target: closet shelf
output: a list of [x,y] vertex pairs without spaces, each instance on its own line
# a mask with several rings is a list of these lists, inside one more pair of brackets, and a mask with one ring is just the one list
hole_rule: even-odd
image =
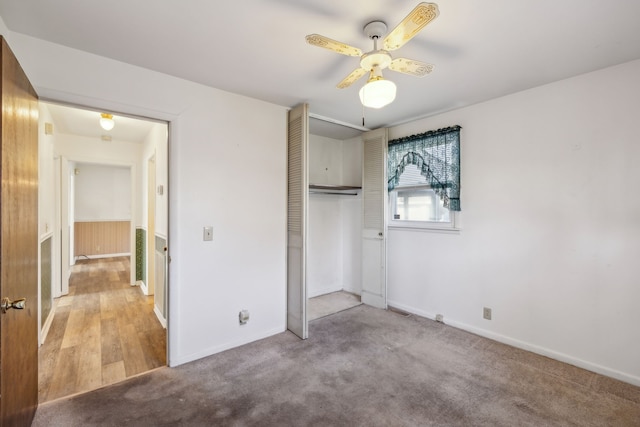
[[357,195],[361,189],[361,187],[354,186],[336,185],[323,185],[309,184],[309,192],[312,194],[325,194],[348,195]]

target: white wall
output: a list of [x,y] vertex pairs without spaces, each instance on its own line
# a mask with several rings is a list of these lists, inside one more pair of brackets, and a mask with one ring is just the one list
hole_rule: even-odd
[[40,104],[39,113],[38,145],[39,161],[39,202],[39,233],[41,237],[53,232],[55,224],[55,196],[56,198],[54,160],[55,128],[53,134],[49,135],[45,135],[45,123],[53,123],[50,113],[45,104]]
[[168,235],[168,128],[166,123],[155,123],[143,143],[141,162],[141,178],[142,184],[141,189],[142,195],[139,199],[140,212],[141,214],[136,225],[143,225],[147,228],[147,205],[148,195],[146,190],[148,186],[148,162],[149,158],[155,155],[156,163],[156,188],[161,185],[163,186],[163,194],[156,194],[156,206],[155,229],[156,233],[166,239]]
[[[73,194],[78,197],[72,202],[75,209],[81,208],[80,213],[75,213],[71,220],[86,221],[104,219],[129,219],[134,220],[139,214],[133,210],[138,206],[133,202],[140,198],[139,184],[140,180],[139,165],[141,153],[141,144],[134,142],[113,140],[109,141],[103,141],[99,138],[93,138],[75,135],[56,133],[54,152],[55,157],[72,163],[70,174],[77,167],[82,174],[82,169],[92,177],[89,184],[95,183],[97,171],[101,171],[99,181],[106,179],[103,175],[111,168],[120,168],[122,173],[127,173],[129,181],[130,190],[125,190],[128,200],[118,199],[126,205],[118,205],[119,214],[126,217],[120,218],[107,206],[92,195],[92,190],[80,190],[80,194]],[[78,175],[74,181],[76,185],[82,185],[83,178]],[[104,196],[113,199],[101,192],[100,197]],[[130,212],[121,212],[126,209]],[[114,187],[110,187],[111,192]],[[114,210],[118,206],[113,206]]]
[[307,271],[307,296],[310,298],[343,289],[343,269],[351,267],[343,264],[342,237],[342,219],[341,198],[346,196],[332,195],[310,194],[308,210]]
[[[390,139],[457,124],[461,125],[461,195],[463,231],[451,234],[391,230],[388,241],[388,283],[390,304],[429,317],[441,312],[444,322],[640,385],[640,340],[638,335],[640,290],[640,194],[635,187],[640,181],[640,148],[637,123],[640,116],[640,61],[634,61],[390,129]],[[493,309],[493,321],[482,319],[483,306]]]
[[115,221],[132,220],[131,197],[132,192],[131,183],[131,168],[123,167],[82,163],[75,163],[75,208],[74,213],[76,221]]
[[82,136],[66,134],[56,134],[55,155],[85,163],[103,164],[137,167],[141,154],[141,144],[134,142],[113,140],[111,141],[103,141],[99,138],[91,138]]
[[[171,145],[169,193],[169,249],[171,258],[169,284],[169,364],[177,365],[285,330],[286,146],[286,108],[221,91],[151,71],[10,32],[8,39],[17,57],[40,96],[97,108],[170,121],[170,141]],[[202,228],[205,224],[214,226],[213,242],[202,242]],[[251,313],[251,322],[241,327],[238,323],[238,311],[248,309]]]
[[362,138],[360,136],[342,141],[341,147],[342,151],[342,185],[361,187],[362,183],[362,167],[363,149]]
[[316,135],[309,135],[309,151],[308,155],[309,173],[309,184],[322,185],[338,185],[342,184],[342,141]]

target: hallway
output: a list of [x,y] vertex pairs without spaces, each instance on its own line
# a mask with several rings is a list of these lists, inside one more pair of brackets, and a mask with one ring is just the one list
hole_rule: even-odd
[[59,299],[53,321],[45,342],[39,350],[39,402],[44,402],[73,394],[98,388],[155,368],[166,365],[166,331],[160,324],[153,311],[153,297],[143,295],[139,287],[129,286],[130,263],[128,257],[79,260],[72,269],[69,287],[69,294]]

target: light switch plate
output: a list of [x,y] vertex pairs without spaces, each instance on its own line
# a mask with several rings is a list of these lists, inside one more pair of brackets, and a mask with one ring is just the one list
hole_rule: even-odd
[[203,229],[203,240],[206,241],[212,241],[213,237],[213,227],[211,226],[205,226]]

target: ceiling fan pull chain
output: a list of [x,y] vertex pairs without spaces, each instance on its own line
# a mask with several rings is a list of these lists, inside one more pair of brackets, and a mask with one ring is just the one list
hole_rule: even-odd
[[362,126],[365,127],[365,108],[363,104],[362,105]]

